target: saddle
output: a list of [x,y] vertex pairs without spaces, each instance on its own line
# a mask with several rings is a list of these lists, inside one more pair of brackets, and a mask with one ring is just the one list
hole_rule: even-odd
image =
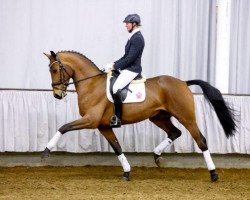
[[[123,103],[128,103],[141,102],[145,100],[145,95],[146,97],[145,90],[145,85],[146,77],[139,74],[133,81],[124,88],[122,90],[121,94]],[[108,73],[107,80],[106,91],[107,97],[111,102],[115,102],[113,100],[113,93],[112,89],[115,82],[120,73],[120,72],[116,70],[112,70],[114,71]]]

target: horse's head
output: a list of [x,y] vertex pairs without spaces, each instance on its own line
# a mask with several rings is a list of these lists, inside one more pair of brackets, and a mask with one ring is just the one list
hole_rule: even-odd
[[69,81],[69,79],[72,77],[66,69],[66,67],[53,51],[49,51],[51,52],[51,55],[44,53],[49,59],[50,61],[49,67],[51,75],[53,92],[55,98],[60,99],[61,99],[67,95],[67,88]]

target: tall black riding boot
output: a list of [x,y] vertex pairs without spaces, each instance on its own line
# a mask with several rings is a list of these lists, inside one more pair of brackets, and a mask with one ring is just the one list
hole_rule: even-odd
[[122,103],[121,90],[118,90],[116,94],[113,95],[114,103],[114,114],[111,118],[110,122],[110,126],[113,128],[116,128],[121,127],[122,113]]

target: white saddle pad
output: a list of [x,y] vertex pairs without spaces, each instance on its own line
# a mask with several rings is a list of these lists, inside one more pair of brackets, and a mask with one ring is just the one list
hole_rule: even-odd
[[[140,80],[135,80],[131,82],[128,88],[129,88],[126,99],[122,102],[124,103],[128,103],[143,102],[145,99],[146,95],[145,88],[145,84],[146,78],[144,75],[143,78]],[[110,92],[110,83],[111,73],[109,73],[107,77],[106,86],[106,90],[107,98],[110,100],[108,101],[114,102]]]

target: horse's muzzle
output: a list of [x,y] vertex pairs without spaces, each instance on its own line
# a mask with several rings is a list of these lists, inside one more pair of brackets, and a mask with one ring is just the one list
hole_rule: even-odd
[[54,97],[58,99],[60,99],[64,98],[67,94],[66,90],[65,89],[55,88],[54,87],[53,93]]
[[58,99],[62,99],[63,98],[61,94],[61,96],[55,93],[54,96],[54,97]]

